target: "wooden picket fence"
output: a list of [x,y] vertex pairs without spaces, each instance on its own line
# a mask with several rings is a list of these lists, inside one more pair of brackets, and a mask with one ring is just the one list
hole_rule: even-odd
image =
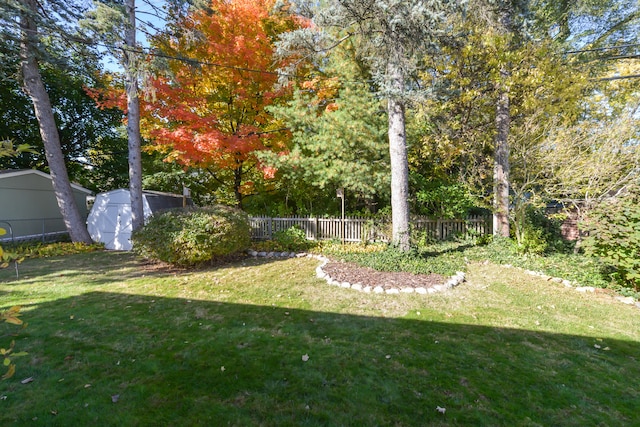
[[[390,240],[391,224],[390,219],[376,219],[357,217],[347,217],[343,220],[339,218],[297,217],[251,217],[252,238],[256,240],[265,240],[273,238],[274,233],[296,227],[304,231],[308,240],[343,240],[349,242],[381,241],[385,242]],[[481,216],[472,216],[465,219],[450,220],[440,219],[436,220],[423,217],[412,217],[411,222],[412,233],[425,233],[428,237],[438,240],[445,240],[455,236],[485,235],[492,234],[492,222],[491,217]]]

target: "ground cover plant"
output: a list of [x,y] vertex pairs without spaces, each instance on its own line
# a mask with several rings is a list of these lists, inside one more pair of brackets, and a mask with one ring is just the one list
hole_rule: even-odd
[[569,252],[553,252],[545,254],[522,254],[513,240],[497,238],[488,244],[478,244],[472,240],[457,240],[419,246],[407,253],[402,253],[387,244],[343,245],[328,243],[322,244],[321,251],[335,258],[353,262],[382,271],[407,271],[419,274],[435,273],[445,275],[453,275],[457,271],[464,271],[469,263],[490,261],[495,264],[513,266],[573,281],[574,286],[590,286],[611,291],[638,299],[640,295],[635,289],[611,281],[607,274],[606,265],[599,259]]
[[93,252],[23,261],[19,280],[10,269],[0,270],[0,311],[20,304],[22,319],[30,324],[16,339],[16,348],[29,354],[16,360],[16,376],[0,383],[0,420],[3,425],[263,425],[267,426],[374,425],[576,425],[634,425],[640,423],[638,379],[640,372],[640,310],[600,293],[587,295],[523,273],[520,269],[473,262],[467,265],[467,282],[450,291],[432,295],[371,295],[328,285],[313,275],[318,262],[311,258],[273,259],[245,259],[232,264],[196,270],[171,269],[145,263],[131,253]]

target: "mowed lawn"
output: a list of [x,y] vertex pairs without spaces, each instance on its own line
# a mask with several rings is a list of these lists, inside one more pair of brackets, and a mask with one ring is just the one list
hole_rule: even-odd
[[[482,263],[468,265],[467,282],[450,291],[432,295],[374,295],[331,286],[314,277],[318,261],[311,258],[279,260],[250,260],[198,270],[170,270],[147,264],[128,253],[96,252],[60,257],[29,260],[20,265],[20,279],[12,268],[0,270],[0,309],[20,304],[27,327],[16,337],[16,351],[28,351],[28,356],[16,358],[17,372],[13,378],[0,382],[0,425],[69,426],[420,426],[428,425],[495,426],[640,426],[640,309],[620,303],[605,293],[583,294],[559,284],[524,274],[521,270]],[[8,347],[14,328],[3,325],[0,347]]]

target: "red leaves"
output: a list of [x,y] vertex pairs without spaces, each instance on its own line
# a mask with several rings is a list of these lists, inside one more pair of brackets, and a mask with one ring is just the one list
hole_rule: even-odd
[[[248,160],[262,169],[254,154],[258,151],[283,146],[279,141],[288,136],[286,133],[269,133],[275,126],[275,121],[265,108],[287,93],[273,90],[277,77],[270,32],[276,27],[285,29],[296,25],[290,17],[269,14],[274,2],[261,0],[240,0],[231,2],[224,0],[212,0],[210,6],[216,13],[196,12],[177,25],[185,29],[184,35],[194,28],[205,37],[196,40],[185,37],[164,42],[178,54],[199,60],[198,67],[181,61],[170,61],[171,78],[159,77],[152,82],[155,93],[155,101],[145,104],[143,116],[147,135],[151,138],[156,149],[167,154],[168,159],[192,166],[214,166],[218,168],[235,170]],[[273,168],[263,169],[266,177],[275,176]]]

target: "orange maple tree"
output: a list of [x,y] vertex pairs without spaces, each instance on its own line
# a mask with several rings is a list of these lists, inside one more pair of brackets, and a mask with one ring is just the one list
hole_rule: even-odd
[[267,110],[267,106],[286,101],[290,91],[287,87],[276,89],[278,63],[274,60],[274,41],[279,33],[296,27],[300,23],[285,13],[271,13],[274,0],[212,0],[209,9],[195,11],[173,24],[176,36],[161,35],[153,40],[154,47],[168,53],[168,72],[151,80],[153,98],[143,103],[143,131],[152,142],[149,148],[164,154],[166,161],[175,161],[186,166],[207,169],[217,181],[233,189],[236,204],[241,207],[243,198],[254,191],[252,179],[273,178],[275,170],[260,163],[255,153],[264,150],[283,150],[290,135]]

